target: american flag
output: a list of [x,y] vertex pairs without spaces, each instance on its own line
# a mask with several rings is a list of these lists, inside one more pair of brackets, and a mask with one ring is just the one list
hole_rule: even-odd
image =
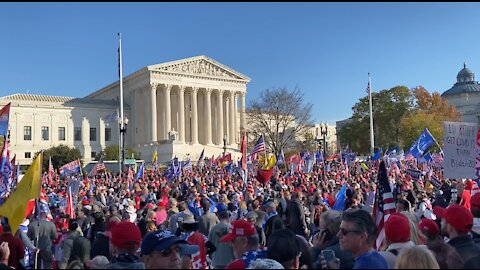
[[53,177],[55,173],[54,168],[52,164],[51,156],[50,155],[49,159],[48,174],[48,178],[50,186],[52,183],[53,185]]
[[367,95],[370,95],[371,88],[370,87],[370,80],[369,80],[367,85],[366,90]]
[[106,168],[103,161],[103,158],[100,158],[98,162],[96,164],[92,169],[88,175],[89,176],[94,176],[98,174],[99,173],[104,172]]
[[376,194],[376,198],[373,211],[373,217],[376,223],[377,228],[376,239],[374,244],[376,249],[379,250],[384,245],[385,233],[384,226],[384,222],[388,219],[391,214],[396,212],[395,204],[393,196],[388,179],[386,166],[384,161],[382,161],[379,166],[378,179],[378,189]]
[[263,136],[264,135],[260,135],[260,137],[257,141],[252,151],[251,155],[253,155],[255,154],[266,150],[265,142]]

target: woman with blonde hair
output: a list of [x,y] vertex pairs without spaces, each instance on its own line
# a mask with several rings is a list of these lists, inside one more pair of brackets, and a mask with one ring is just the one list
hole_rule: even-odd
[[426,236],[419,230],[417,226],[415,225],[419,223],[415,214],[416,213],[405,211],[400,212],[404,215],[409,219],[410,227],[411,241],[416,245],[422,245],[426,244]]
[[410,248],[403,248],[396,260],[395,265],[395,269],[440,269],[439,265],[432,251],[431,251],[425,246],[414,246]]

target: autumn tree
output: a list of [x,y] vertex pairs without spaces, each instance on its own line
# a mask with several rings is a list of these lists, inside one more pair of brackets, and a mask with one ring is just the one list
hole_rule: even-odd
[[246,111],[249,128],[248,132],[251,137],[258,138],[261,134],[265,135],[265,142],[270,151],[277,154],[283,148],[287,146],[295,145],[295,138],[300,137],[305,138],[311,124],[312,104],[304,102],[304,93],[297,87],[293,90],[288,90],[287,88],[267,89],[260,93],[260,97],[252,102]]
[[431,95],[422,85],[412,89],[415,100],[415,104],[414,109],[407,113],[400,122],[401,136],[402,145],[409,148],[422,132],[424,128],[428,128],[432,135],[436,138],[437,142],[441,145],[443,140],[443,121],[461,121],[461,115],[454,106],[448,104],[448,102],[442,98],[438,92],[433,92]]
[[[402,118],[408,111],[412,109],[414,99],[412,94],[406,86],[397,86],[390,89],[386,89],[372,93],[372,107],[374,123],[374,131],[375,147],[381,147],[384,149],[397,145],[400,140],[400,129],[398,124]],[[366,96],[359,100],[352,108],[353,114],[350,122],[337,131],[341,144],[342,148],[348,145],[349,148],[358,153],[370,153],[370,127],[369,98]]]

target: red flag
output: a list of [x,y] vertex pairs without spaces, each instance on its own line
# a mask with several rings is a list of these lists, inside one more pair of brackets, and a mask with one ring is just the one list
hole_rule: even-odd
[[275,168],[270,168],[272,169],[266,170],[259,169],[257,173],[257,180],[261,182],[265,185],[269,182],[273,174],[273,169]]
[[241,166],[244,171],[245,171],[247,167],[246,160],[247,154],[246,156],[247,140],[246,134],[244,131],[244,133],[241,144],[241,149],[242,157]]
[[29,199],[27,206],[25,214],[25,218],[26,218],[31,214],[32,214],[33,211],[35,207],[35,199],[31,199],[30,201]]
[[290,163],[299,163],[301,159],[300,155],[297,153],[294,154],[287,158],[287,162]]
[[72,197],[71,192],[71,188],[69,188],[69,191],[67,197],[67,201],[66,214],[70,216],[71,219],[75,219],[75,212],[74,210]]

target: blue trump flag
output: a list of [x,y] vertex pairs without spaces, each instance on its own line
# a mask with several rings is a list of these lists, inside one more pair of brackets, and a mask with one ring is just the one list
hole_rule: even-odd
[[143,179],[144,173],[144,163],[143,161],[137,173],[136,180],[137,182],[139,179]]
[[432,135],[426,127],[416,141],[410,148],[408,152],[408,154],[418,159],[419,158],[423,155],[426,150],[436,142],[435,138]]
[[333,205],[332,209],[338,211],[343,211],[345,207],[345,203],[347,186],[345,183],[339,192],[338,192],[334,206]]
[[382,148],[379,148],[374,154],[371,158],[371,160],[376,161],[374,160],[379,160],[381,158]]
[[276,164],[285,164],[285,158],[283,148],[282,148],[276,158]]

